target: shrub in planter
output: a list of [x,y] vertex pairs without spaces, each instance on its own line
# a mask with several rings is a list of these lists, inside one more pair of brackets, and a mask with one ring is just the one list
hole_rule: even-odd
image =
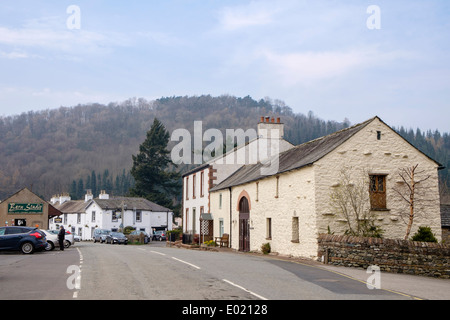
[[263,254],[269,254],[271,252],[271,248],[270,243],[266,243],[261,246],[261,250]]

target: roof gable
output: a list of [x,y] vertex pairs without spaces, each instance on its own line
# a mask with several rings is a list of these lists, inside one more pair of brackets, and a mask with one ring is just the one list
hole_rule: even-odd
[[[356,125],[336,132],[332,134],[299,145],[279,154],[279,167],[277,172],[271,175],[279,174],[310,165],[319,160],[345,142],[375,119],[376,117]],[[244,166],[237,171],[232,175],[210,191],[215,191],[246,183],[258,180],[269,176],[260,174],[264,166],[264,163]]]

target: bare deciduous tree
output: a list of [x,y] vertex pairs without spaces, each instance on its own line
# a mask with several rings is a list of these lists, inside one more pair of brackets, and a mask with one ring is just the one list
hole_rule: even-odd
[[407,226],[404,240],[407,240],[410,234],[416,212],[415,211],[416,204],[419,200],[418,196],[421,192],[418,190],[421,183],[425,181],[430,178],[430,175],[420,178],[424,173],[426,171],[417,171],[419,164],[409,167],[400,169],[398,174],[401,178],[403,183],[401,184],[405,187],[401,188],[397,187],[393,188],[400,197],[408,204],[409,210],[408,214],[401,214],[402,218],[407,217],[405,221],[407,224]]
[[330,203],[333,209],[345,219],[348,227],[346,234],[358,236],[379,237],[381,236],[381,230],[375,226],[375,215],[370,211],[369,188],[369,175],[363,171],[362,176],[356,179],[353,179],[351,173],[355,170],[350,167],[345,167],[340,172],[338,185],[334,186],[331,195],[331,199]]

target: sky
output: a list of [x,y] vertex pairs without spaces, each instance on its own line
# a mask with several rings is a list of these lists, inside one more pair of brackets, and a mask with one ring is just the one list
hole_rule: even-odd
[[249,95],[256,100],[268,97],[284,101],[294,112],[306,114],[311,111],[321,119],[341,121],[347,118],[354,124],[378,116],[391,126],[450,132],[450,0],[369,0],[314,0],[260,0],[148,0],[144,1],[88,0],[1,0],[0,5],[0,115],[6,116],[35,111],[95,102],[105,104],[141,97],[151,100],[163,97],[207,94],[218,96],[226,94],[241,97]]

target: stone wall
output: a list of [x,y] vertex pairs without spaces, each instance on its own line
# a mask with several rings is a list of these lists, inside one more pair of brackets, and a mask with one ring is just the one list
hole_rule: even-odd
[[349,267],[366,268],[372,265],[379,266],[381,271],[396,273],[412,274],[450,279],[450,245],[432,243],[416,242],[404,240],[369,238],[346,236],[340,236],[325,234],[319,235],[319,243],[318,258],[321,262],[323,258],[324,263]]

